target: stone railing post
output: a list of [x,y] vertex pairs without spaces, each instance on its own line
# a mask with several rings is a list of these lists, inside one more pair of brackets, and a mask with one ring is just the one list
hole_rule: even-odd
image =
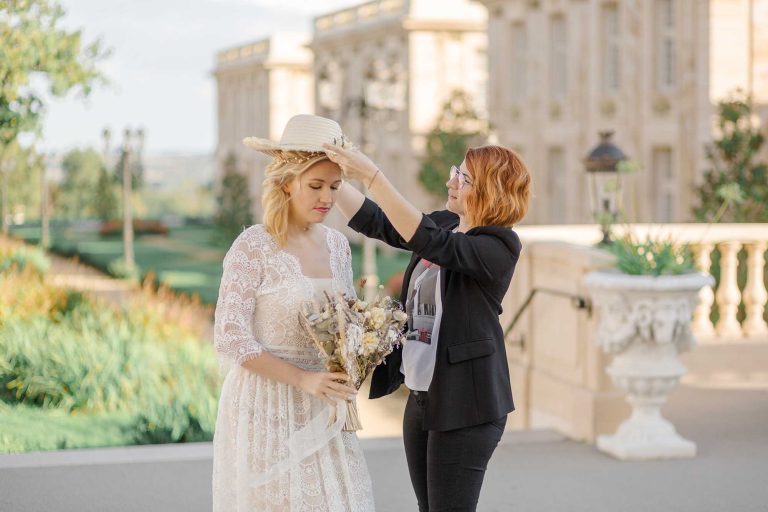
[[716,327],[717,334],[724,337],[739,337],[742,333],[741,327],[737,319],[737,314],[741,296],[737,281],[738,253],[742,246],[741,242],[733,241],[725,241],[718,244],[721,253],[720,268],[720,284],[717,289],[716,296],[720,317]]
[[764,282],[764,268],[765,264],[764,255],[767,243],[764,241],[745,244],[747,252],[747,280],[743,297],[745,305],[746,315],[743,326],[745,336],[762,335],[768,333],[768,326],[763,317],[768,295]]
[[[691,327],[696,336],[713,336],[715,332],[710,316],[715,297],[712,286],[706,285],[699,292],[699,302],[695,309]],[[695,265],[702,272],[709,274],[711,269],[711,254],[714,248],[713,244],[707,243],[703,243],[693,247]]]

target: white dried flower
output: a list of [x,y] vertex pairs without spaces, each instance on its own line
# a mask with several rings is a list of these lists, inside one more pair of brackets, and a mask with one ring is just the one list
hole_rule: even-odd
[[373,307],[370,312],[370,317],[373,323],[375,329],[381,328],[385,321],[387,316],[385,310],[379,307]]

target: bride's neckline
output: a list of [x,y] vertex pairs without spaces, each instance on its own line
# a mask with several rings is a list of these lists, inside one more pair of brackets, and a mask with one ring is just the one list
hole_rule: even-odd
[[298,269],[299,274],[306,279],[315,280],[333,280],[335,276],[333,265],[333,255],[331,245],[331,230],[327,227],[321,224],[317,224],[325,231],[325,245],[328,256],[329,269],[332,275],[328,276],[317,277],[313,276],[309,276],[304,273],[301,262],[297,256],[281,247],[279,245],[271,234],[265,228],[264,230],[273,246],[277,251],[285,255],[292,260]]

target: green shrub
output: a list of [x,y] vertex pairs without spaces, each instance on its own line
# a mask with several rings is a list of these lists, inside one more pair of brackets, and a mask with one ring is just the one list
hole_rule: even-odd
[[45,274],[50,269],[50,261],[43,251],[39,249],[31,247],[21,247],[10,252],[0,253],[0,273],[6,272],[13,268],[19,271],[23,271],[27,267],[31,268],[36,272],[41,275]]
[[624,273],[634,275],[674,275],[695,270],[689,247],[685,244],[679,244],[670,239],[653,239],[649,237],[644,241],[639,241],[630,235],[628,235],[602,247],[616,256],[616,266]]
[[[763,146],[766,141],[764,127],[760,125],[752,97],[741,90],[736,90],[727,98],[718,103],[717,129],[718,137],[705,150],[710,167],[703,175],[701,184],[697,188],[700,204],[693,210],[698,221],[710,221],[717,222],[721,219],[726,222],[768,222],[768,163],[761,155]],[[730,201],[727,209],[720,211],[723,198],[722,191],[726,187],[732,187],[739,190],[738,199]]]
[[109,263],[107,270],[112,276],[122,279],[130,279],[136,281],[140,280],[141,276],[140,268],[136,265],[128,266],[123,258],[118,258]]
[[231,243],[243,230],[254,222],[251,205],[251,196],[249,189],[248,178],[239,169],[236,155],[230,151],[225,160],[222,179],[219,193],[216,198],[216,209],[214,220],[217,227],[214,233],[216,243]]
[[0,351],[4,356],[0,361],[0,383],[4,400],[49,408],[54,408],[79,414],[119,411],[135,415],[136,442],[173,442],[211,439],[215,420],[216,401],[218,394],[218,376],[215,357],[210,346],[187,342],[161,344],[135,339],[129,323],[115,319],[109,321],[92,314],[84,316],[76,315],[59,323],[53,323],[43,318],[25,322],[9,321],[0,328]]
[[73,415],[60,410],[39,408],[22,404],[10,405],[0,401],[0,417],[2,417],[2,432],[0,432],[0,453],[56,450],[70,448],[121,446],[134,443],[130,429],[133,420],[131,416],[121,413],[108,413],[88,415]]
[[142,388],[147,394],[141,402],[145,404],[137,415],[133,428],[136,443],[142,444],[149,443],[188,442],[208,441],[212,440],[216,417],[218,393],[218,364],[210,346],[200,346],[193,344],[179,345],[176,350],[164,352],[168,359],[162,363],[160,370],[167,370],[160,375],[163,384],[154,389]]
[[44,407],[96,412],[130,408],[139,393],[140,380],[148,377],[141,374],[142,364],[138,364],[144,354],[143,345],[130,339],[130,331],[118,321],[110,322],[92,315],[79,314],[57,322],[41,317],[23,321],[8,320],[0,330],[0,350],[10,365],[0,375],[0,381],[9,399]]
[[[217,360],[211,344],[201,342],[200,330],[183,322],[186,309],[194,310],[199,317],[202,311],[186,302],[177,303],[167,294],[153,294],[148,290],[120,310],[83,294],[50,286],[41,276],[29,269],[7,273],[0,294],[0,416],[6,414],[2,406],[13,408],[10,415],[28,417],[29,411],[38,410],[48,418],[70,425],[77,418],[103,418],[121,415],[122,434],[115,434],[114,421],[105,419],[110,438],[97,442],[104,446],[113,444],[200,441],[212,439],[219,388]],[[0,440],[0,452],[92,446],[81,434],[82,424],[63,437],[50,430],[28,435],[18,423],[11,433],[4,426]]]

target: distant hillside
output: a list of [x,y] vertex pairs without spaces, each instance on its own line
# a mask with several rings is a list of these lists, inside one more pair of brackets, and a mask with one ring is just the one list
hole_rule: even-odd
[[213,154],[157,153],[145,155],[145,183],[154,188],[167,189],[191,181],[201,184],[212,182],[215,171],[215,160]]
[[[199,154],[163,152],[146,154],[144,158],[145,172],[145,182],[149,188],[164,190],[173,188],[188,182],[203,184],[210,183],[213,179],[215,171],[215,160],[213,154]],[[54,182],[60,182],[63,178],[61,167],[61,161],[66,153],[59,153],[47,159],[48,173],[49,179]],[[116,153],[112,158],[112,166],[118,157]]]

